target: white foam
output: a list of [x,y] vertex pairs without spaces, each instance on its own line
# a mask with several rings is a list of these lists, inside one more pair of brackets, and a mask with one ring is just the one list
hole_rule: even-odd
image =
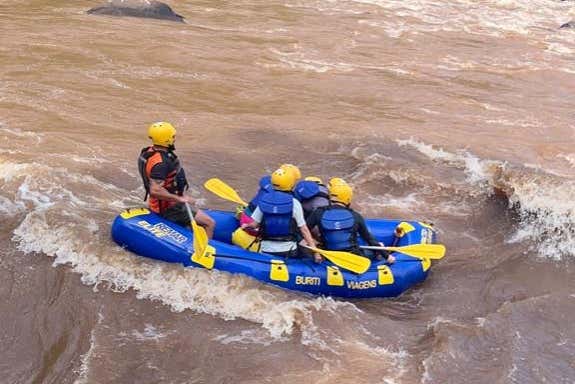
[[561,158],[566,160],[572,168],[575,168],[575,153],[570,153],[572,154],[560,154],[556,156],[560,158]]
[[96,339],[95,332],[102,322],[104,318],[100,311],[98,314],[98,320],[95,326],[90,333],[90,346],[87,352],[80,357],[81,364],[77,372],[79,377],[74,381],[74,384],[87,384],[88,380],[89,368],[90,362],[97,344],[96,343]]
[[404,211],[414,211],[424,202],[419,198],[417,193],[411,193],[406,196],[397,197],[387,194],[383,196],[375,196],[369,195],[367,199],[357,203],[361,208],[361,210],[365,210],[373,212],[375,210],[380,210],[385,208],[392,207]]
[[[412,30],[423,31],[456,31],[494,36],[501,36],[503,32],[523,34],[528,34],[533,27],[549,16],[540,11],[543,6],[537,7],[526,1],[499,1],[482,3],[463,1],[452,1],[448,3],[432,0],[416,2],[374,0],[353,0],[357,3],[376,5],[386,9],[394,15],[391,19],[398,19],[402,21],[409,19],[418,21],[410,23]],[[473,10],[469,12],[471,5]],[[512,9],[513,13],[508,12]]]
[[5,197],[0,195],[0,213],[5,216],[10,217],[16,216],[16,215],[25,211],[25,205],[21,202],[15,202]]
[[234,335],[221,335],[214,338],[213,340],[217,341],[224,345],[233,344],[257,344],[267,346],[277,342],[284,342],[289,339],[286,337],[271,337],[270,334],[259,329],[248,329],[240,331],[240,334]]
[[432,160],[445,162],[452,165],[463,169],[467,176],[467,181],[474,184],[478,184],[488,181],[493,174],[495,167],[502,163],[489,160],[482,160],[467,151],[459,151],[455,153],[448,152],[440,148],[435,149],[432,145],[426,144],[413,138],[405,140],[397,140],[399,147],[407,146],[411,146]]
[[158,341],[163,338],[167,337],[167,336],[176,331],[163,332],[158,329],[152,324],[146,323],[143,331],[137,330],[138,329],[133,330],[128,334],[124,332],[120,332],[119,336],[122,338],[123,337],[133,338],[139,341],[148,341],[152,340],[154,341]]
[[35,139],[36,143],[40,143],[43,139],[43,134],[30,131],[23,131],[20,129],[13,129],[5,127],[1,122],[0,124],[0,132],[2,132],[11,136],[17,137],[20,138],[31,138]]
[[537,128],[542,126],[542,123],[537,121],[527,120],[526,119],[522,120],[518,120],[512,121],[505,119],[490,119],[485,121],[485,123],[490,124],[510,127],[514,127],[533,128]]
[[54,265],[69,264],[82,276],[82,281],[95,287],[106,282],[111,288],[118,291],[135,290],[138,298],[162,301],[176,311],[191,309],[198,312],[211,314],[226,319],[241,318],[261,324],[274,337],[292,333],[296,326],[310,331],[307,335],[313,340],[313,311],[333,311],[350,308],[351,304],[338,302],[328,298],[318,298],[308,299],[288,294],[266,286],[244,276],[227,274],[222,272],[183,268],[179,265],[169,265],[141,259],[111,245],[108,233],[98,232],[99,225],[92,220],[82,217],[82,211],[67,213],[68,217],[62,219],[58,199],[73,200],[73,195],[48,189],[49,193],[30,189],[25,182],[19,189],[19,198],[32,204],[34,208],[14,231],[13,239],[18,245],[18,249],[26,253],[38,252],[54,257]]
[[440,112],[432,110],[425,108],[420,108],[418,109],[426,113],[434,115],[439,115],[440,113]]
[[[18,164],[3,162],[0,168],[0,178],[12,181],[14,196],[2,197],[2,205],[9,209],[20,206],[26,214],[23,220],[14,230],[12,239],[23,253],[41,253],[54,257],[54,265],[68,264],[82,276],[82,281],[97,288],[103,284],[117,291],[136,290],[138,298],[158,300],[171,307],[173,311],[193,310],[200,313],[207,313],[226,319],[242,318],[260,324],[276,339],[291,333],[297,328],[302,328],[302,342],[321,345],[313,319],[315,312],[357,311],[356,307],[349,303],[336,301],[330,298],[308,298],[267,286],[243,275],[232,275],[224,272],[185,268],[180,265],[161,263],[137,257],[112,244],[108,231],[108,225],[102,225],[90,212],[110,212],[110,203],[123,207],[131,205],[130,194],[113,185],[100,182],[94,178],[63,169],[33,164]],[[72,187],[74,183],[89,184],[90,192],[80,197],[65,187]],[[100,218],[110,223],[113,218],[113,213]]]
[[550,178],[543,176],[524,178],[510,181],[514,191],[510,197],[510,201],[519,205],[523,225],[509,241],[513,242],[531,240],[535,242],[538,251],[541,256],[554,259],[560,259],[564,256],[575,256],[575,206],[573,202],[575,198],[575,183],[562,180],[553,182]]
[[547,50],[548,51],[555,54],[564,55],[571,55],[575,52],[574,51],[573,49],[568,47],[563,44],[559,43],[549,43]]
[[[94,235],[89,224],[76,217],[73,226],[69,221],[67,225],[50,225],[45,208],[31,212],[14,232],[13,240],[18,243],[18,248],[25,253],[38,252],[55,257],[54,265],[65,264],[72,265],[75,271],[82,274],[82,282],[96,287],[103,283],[109,283],[111,288],[121,292],[131,289],[137,290],[137,298],[159,300],[169,306],[175,311],[191,309],[197,312],[212,314],[228,320],[241,318],[261,324],[267,329],[272,337],[279,337],[293,332],[294,328],[301,325],[304,330],[313,330],[313,312],[318,311],[334,312],[343,308],[350,308],[351,304],[338,302],[330,298],[316,298],[310,299],[298,297],[267,287],[245,276],[230,274],[218,271],[209,271],[189,268],[185,269],[178,265],[169,265],[137,258],[118,248],[109,246],[99,247],[101,240],[97,239],[87,242],[81,240]],[[104,256],[99,252],[111,253]]]
[[21,164],[9,162],[5,161],[0,158],[0,178],[6,182],[10,182],[15,178],[26,176],[28,172],[33,166],[29,164]]
[[[575,257],[575,196],[575,182],[558,176],[554,176],[552,172],[538,168],[538,173],[526,173],[519,170],[511,170],[503,163],[495,161],[480,159],[465,151],[453,153],[439,149],[411,138],[397,141],[400,146],[411,146],[434,161],[439,161],[463,169],[467,176],[467,181],[477,186],[480,191],[490,192],[490,186],[502,187],[508,192],[511,205],[518,207],[521,218],[521,224],[515,233],[510,235],[508,242],[531,241],[541,257],[553,259],[560,259],[564,256]],[[526,171],[530,169],[525,166]]]
[[[439,202],[437,207],[441,213],[451,215],[449,216],[464,217],[469,216],[474,208],[467,204],[461,203],[459,204],[455,202],[447,202]],[[469,234],[465,234],[468,236],[469,238]]]

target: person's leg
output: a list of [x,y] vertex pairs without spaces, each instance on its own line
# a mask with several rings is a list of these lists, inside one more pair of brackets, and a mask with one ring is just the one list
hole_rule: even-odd
[[201,210],[197,210],[199,211],[193,213],[196,221],[199,225],[205,228],[207,234],[209,239],[213,238],[214,231],[216,223],[215,222],[211,217]]
[[[161,215],[166,219],[172,221],[182,226],[189,227],[191,224],[191,219],[188,214],[187,209],[184,204],[180,203],[170,207]],[[205,228],[209,239],[211,239],[213,236],[215,225],[215,221],[203,211],[191,209],[194,218],[199,225]]]
[[161,215],[162,217],[179,225],[185,227],[190,227],[190,219],[184,204],[176,204],[166,209]]

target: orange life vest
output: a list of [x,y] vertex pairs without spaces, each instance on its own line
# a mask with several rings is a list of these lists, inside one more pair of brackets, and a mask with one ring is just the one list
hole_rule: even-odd
[[167,177],[163,180],[162,187],[171,193],[176,194],[181,196],[185,190],[189,187],[184,171],[180,164],[179,160],[175,154],[171,151],[160,150],[151,146],[142,149],[138,161],[138,167],[146,192],[145,201],[149,196],[149,207],[152,211],[160,214],[170,207],[176,204],[176,202],[159,199],[150,195],[150,178],[151,172],[154,166],[160,163],[165,162],[168,166],[169,171]]

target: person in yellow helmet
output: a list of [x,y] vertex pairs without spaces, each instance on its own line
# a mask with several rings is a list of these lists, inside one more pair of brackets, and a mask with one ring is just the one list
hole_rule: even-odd
[[282,169],[289,172],[292,172],[295,179],[296,184],[301,178],[302,177],[300,169],[296,165],[288,163],[285,163],[280,166],[280,169]]
[[[259,188],[257,194],[250,201],[248,205],[246,214],[251,215],[254,211],[261,197],[267,193],[273,191],[271,180],[271,175],[266,175],[261,178],[259,182]],[[285,163],[285,164],[280,165],[279,169],[286,170],[294,175],[296,183],[301,177],[301,172],[298,167],[292,164]]]
[[[353,195],[353,188],[342,179],[338,178],[334,178],[328,183],[328,187],[331,205],[327,207],[317,209],[308,217],[307,222],[309,228],[314,232],[319,233],[324,248],[328,250],[341,251],[349,252],[361,255],[363,254],[358,242],[358,235],[371,246],[382,246],[369,231],[362,215],[350,208]],[[383,252],[375,253],[377,260],[385,258],[389,264],[395,261],[394,257]]]
[[[194,204],[196,200],[184,193],[189,187],[185,173],[175,152],[176,129],[169,122],[155,122],[148,129],[148,137],[152,140],[152,145],[142,149],[138,161],[138,167],[146,192],[145,200],[149,197],[148,203],[150,210],[173,222],[183,226],[189,226],[191,220],[185,207],[185,203]],[[203,211],[191,209],[197,223],[205,228],[208,235],[211,239],[215,226],[215,221]]]
[[348,184],[344,179],[337,177],[332,177],[328,182],[328,186],[333,186],[341,184],[345,185],[349,185]]
[[[255,250],[259,249],[259,229],[247,226],[241,227],[242,224],[248,224],[253,222],[251,216],[257,207],[261,198],[266,194],[273,191],[273,188],[270,175],[262,176],[259,182],[259,188],[257,193],[250,201],[247,207],[237,212],[237,217],[240,222],[240,227],[233,232],[232,237],[232,242],[246,249]],[[297,179],[301,178],[301,173],[298,167],[292,164],[282,164],[279,168],[291,173]]]
[[[242,224],[242,228],[260,228],[260,235],[262,239],[259,251],[278,256],[287,257],[298,257],[297,232],[300,232],[307,244],[312,247],[317,246],[305,222],[301,205],[293,196],[292,192],[296,179],[295,173],[285,169],[280,168],[271,174],[271,183],[273,190],[263,195],[251,216],[254,222]],[[314,253],[314,260],[318,263],[322,261],[321,255]]]

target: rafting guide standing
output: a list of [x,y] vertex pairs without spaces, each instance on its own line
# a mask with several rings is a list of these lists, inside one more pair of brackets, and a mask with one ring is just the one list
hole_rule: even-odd
[[[183,226],[189,226],[191,221],[186,208],[186,204],[194,204],[196,200],[184,193],[189,187],[185,173],[175,152],[176,129],[169,122],[157,122],[148,127],[148,137],[152,140],[152,145],[142,149],[138,161],[138,167],[146,192],[145,200],[149,197],[148,201],[149,209],[166,219]],[[197,223],[205,228],[209,238],[212,238],[216,222],[202,210],[191,210]]]

